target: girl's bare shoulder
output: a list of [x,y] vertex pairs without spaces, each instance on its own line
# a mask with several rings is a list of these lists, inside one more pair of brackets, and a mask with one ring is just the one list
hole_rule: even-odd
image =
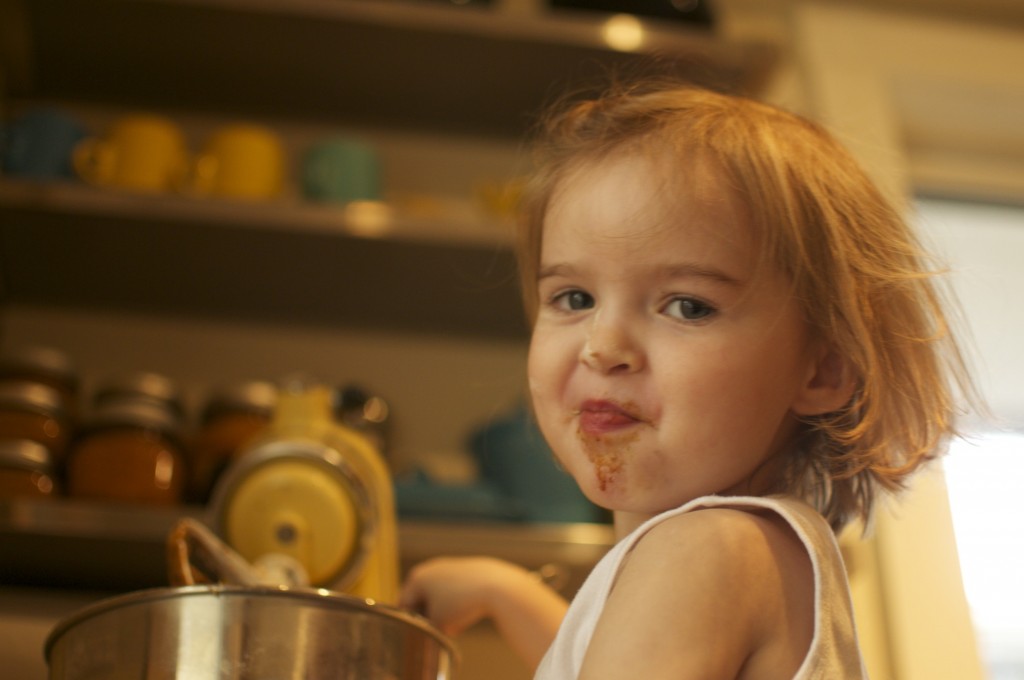
[[683,558],[699,557],[701,561],[721,567],[736,561],[740,566],[755,564],[761,560],[775,561],[779,551],[806,556],[806,549],[786,520],[772,510],[756,508],[710,507],[696,510],[671,517],[651,528],[638,542],[633,551],[635,555],[644,555],[665,553],[665,557],[673,556]]
[[[750,668],[776,665],[796,670],[813,634],[813,576],[808,555],[801,542],[782,518],[773,513],[727,508],[708,508],[672,517],[654,527],[640,539],[622,567],[597,627],[586,665],[603,671],[591,677],[626,677],[638,671],[637,663],[644,664],[643,672],[631,677],[718,678],[747,678]],[[629,659],[620,676],[608,671]],[[642,660],[629,649],[645,650],[647,660]]]

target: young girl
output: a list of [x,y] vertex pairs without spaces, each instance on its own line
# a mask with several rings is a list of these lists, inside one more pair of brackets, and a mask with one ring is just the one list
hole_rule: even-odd
[[833,533],[855,518],[867,519],[879,492],[895,491],[953,435],[954,389],[970,387],[926,258],[911,231],[843,148],[817,125],[764,104],[690,88],[643,85],[570,107],[550,121],[537,175],[528,193],[521,256],[522,281],[533,326],[527,373],[537,422],[560,462],[592,501],[613,511],[618,542],[591,574],[569,607],[522,569],[490,558],[438,559],[414,568],[404,587],[403,603],[417,606],[451,635],[488,616],[541,678],[838,679],[866,677],[858,649],[845,570]]

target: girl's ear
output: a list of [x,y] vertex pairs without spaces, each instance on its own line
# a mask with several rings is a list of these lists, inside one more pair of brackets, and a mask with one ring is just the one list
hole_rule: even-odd
[[852,399],[856,386],[856,378],[850,362],[831,346],[823,345],[808,372],[808,378],[794,400],[791,409],[798,416],[813,416],[834,412],[844,407]]

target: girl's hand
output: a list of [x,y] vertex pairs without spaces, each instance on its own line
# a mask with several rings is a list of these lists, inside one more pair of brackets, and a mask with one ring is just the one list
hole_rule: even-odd
[[486,557],[461,557],[457,558],[436,558],[423,563],[411,570],[400,594],[400,606],[421,612],[446,634],[455,636],[483,619],[491,619],[505,639],[531,668],[535,668],[553,639],[567,607],[566,601],[526,569],[502,560]]
[[465,558],[436,558],[420,564],[411,570],[400,594],[400,605],[420,613],[430,619],[440,630],[449,635],[457,635],[479,621],[492,615],[494,599],[513,595],[501,591],[511,589],[514,582],[520,578],[519,568],[509,563],[487,557],[469,557]]

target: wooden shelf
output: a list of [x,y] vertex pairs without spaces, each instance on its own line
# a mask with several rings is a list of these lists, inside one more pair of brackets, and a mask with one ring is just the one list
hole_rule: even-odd
[[492,135],[520,136],[543,105],[566,91],[605,83],[610,73],[630,76],[647,73],[676,76],[718,89],[751,94],[761,88],[774,60],[774,50],[765,46],[722,41],[710,31],[664,21],[645,20],[646,44],[635,53],[609,49],[601,36],[603,15],[584,12],[503,12],[499,7],[458,6],[411,0],[97,0],[85,3],[74,0],[0,0],[0,18],[23,27],[6,29],[28,39],[12,40],[8,50],[9,95],[15,98],[73,100],[117,106],[137,106],[219,112],[245,111],[255,116]]
[[369,237],[340,210],[310,205],[263,205],[109,192],[74,184],[40,184],[0,180],[0,270],[6,302],[201,317],[500,338],[526,338],[526,329],[518,294],[514,257],[505,232],[492,225],[447,226],[396,217],[388,234]]
[[[723,41],[711,31],[665,21],[643,20],[646,42],[635,52],[614,51],[602,39],[603,14],[543,9],[544,3],[531,1],[532,11],[512,10],[512,0],[481,6],[399,0],[0,0],[0,69],[10,110],[36,101],[127,111],[144,108],[224,119],[242,115],[299,125],[361,127],[508,141],[521,139],[542,107],[567,91],[604,85],[610,75],[669,74],[721,90],[756,94],[775,60],[772,47]],[[39,185],[0,179],[0,273],[6,302],[207,317],[517,339],[527,335],[517,289],[515,265],[507,234],[482,222],[426,221],[393,214],[386,235],[369,236],[361,221],[336,210],[296,203],[255,206],[172,197],[122,195],[72,184]]]
[[[206,509],[198,506],[160,507],[108,504],[70,499],[44,500],[14,499],[0,501],[0,582],[5,584],[123,591],[167,585],[166,538],[178,518],[189,517],[210,524]],[[403,521],[399,522],[400,557],[405,567],[438,555],[486,554],[508,559],[534,570],[552,563],[566,571],[570,595],[593,566],[614,542],[613,528],[606,524],[536,524]]]
[[262,201],[195,196],[172,193],[144,193],[94,187],[79,181],[39,181],[0,176],[0,210],[16,209],[31,213],[54,212],[80,216],[109,217],[142,221],[156,220],[198,224],[215,223],[227,229],[262,230],[277,232],[322,234],[341,238],[380,239],[389,242],[422,243],[453,246],[464,245],[502,249],[511,248],[514,241],[514,227],[511,222],[488,217],[482,209],[478,211],[465,210],[444,214],[443,209],[436,209],[429,215],[420,215],[383,202],[359,202],[349,205],[318,203],[287,197]]

